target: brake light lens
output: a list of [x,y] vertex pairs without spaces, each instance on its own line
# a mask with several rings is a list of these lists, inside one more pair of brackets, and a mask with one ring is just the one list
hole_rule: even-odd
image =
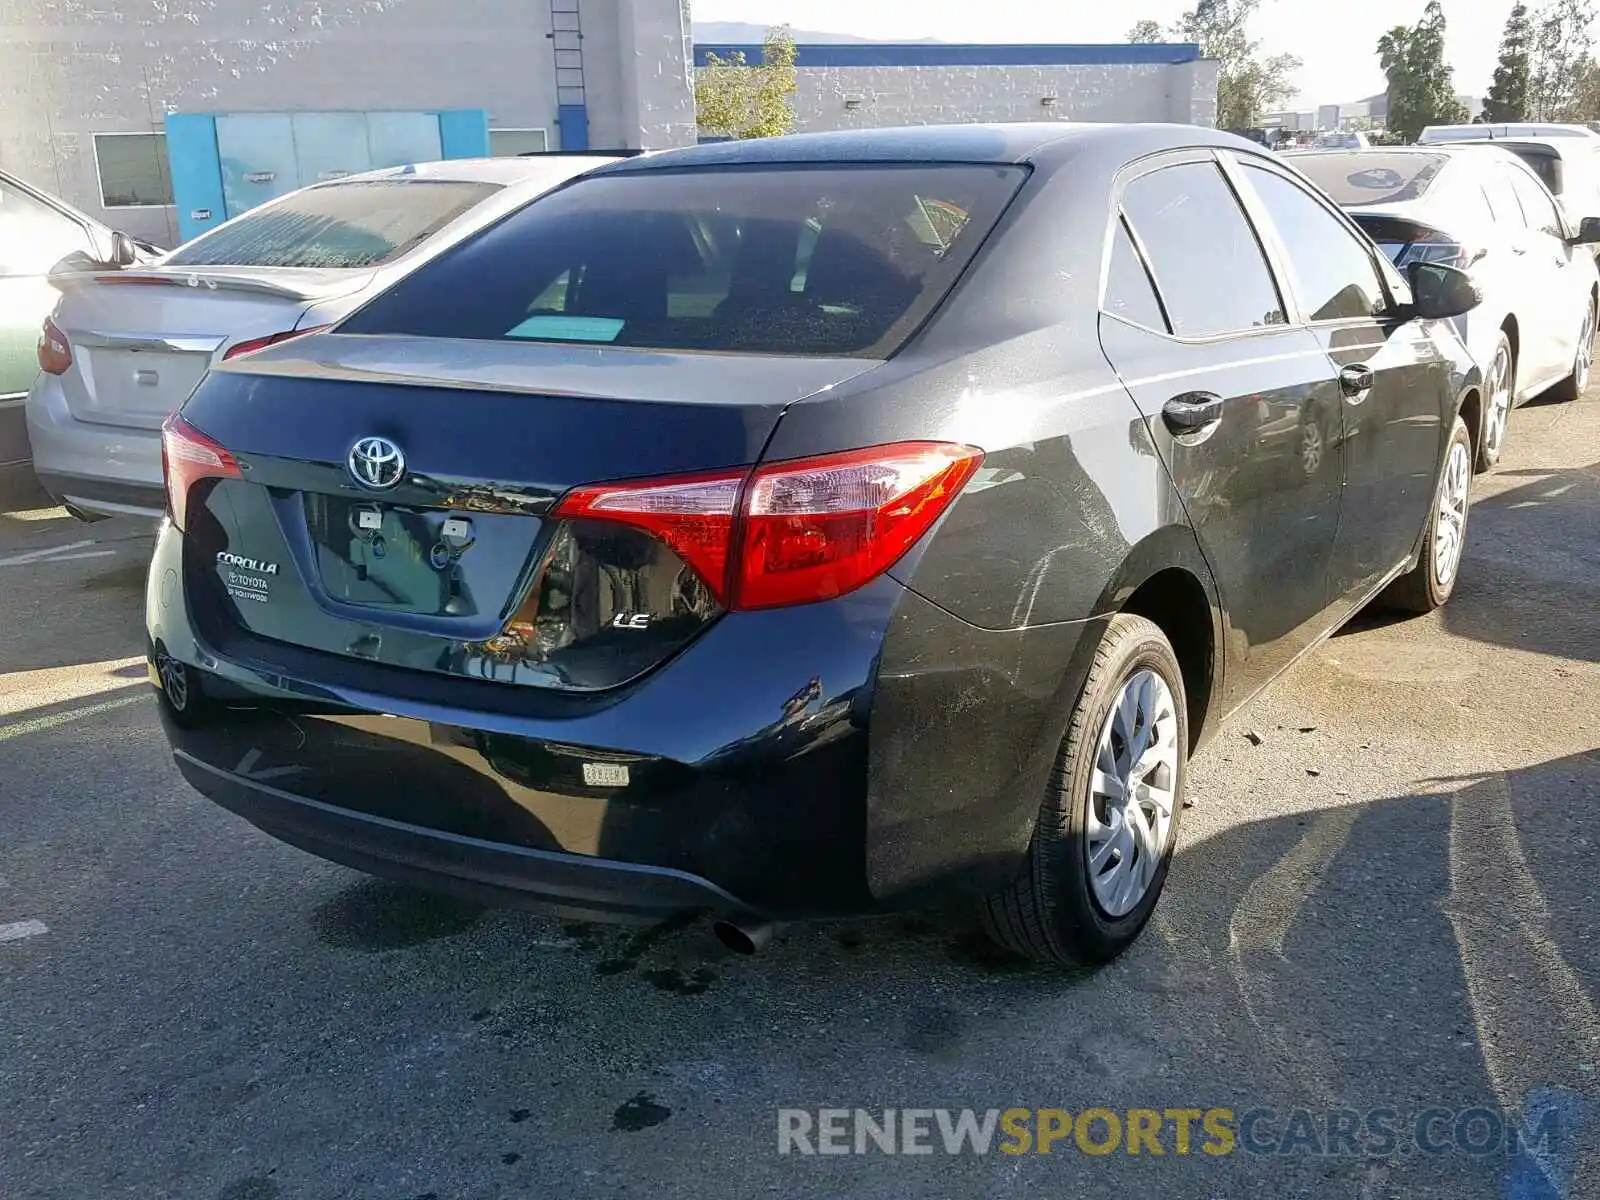
[[913,441],[711,474],[578,488],[557,506],[558,517],[622,522],[657,536],[699,574],[721,604],[735,610],[771,608],[823,600],[849,593],[882,574],[922,537],[971,478],[982,460],[982,451],[967,445]]
[[73,361],[69,341],[52,319],[46,318],[37,346],[37,358],[39,367],[43,372],[54,375],[64,374],[71,366]]
[[236,478],[242,476],[241,468],[232,454],[175,412],[162,425],[162,462],[169,514],[175,526],[182,531],[186,528],[187,504],[192,486],[206,478]]
[[228,348],[223,355],[224,362],[289,340],[325,330],[331,326],[322,325],[286,331],[239,342]]

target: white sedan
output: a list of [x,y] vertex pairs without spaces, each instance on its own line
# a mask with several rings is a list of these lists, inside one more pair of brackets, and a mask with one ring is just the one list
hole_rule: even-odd
[[1483,304],[1457,321],[1457,330],[1483,372],[1485,389],[1474,438],[1478,469],[1489,469],[1504,451],[1510,409],[1528,398],[1555,388],[1560,398],[1575,399],[1588,384],[1600,286],[1591,246],[1600,240],[1600,213],[1565,214],[1536,174],[1513,153],[1491,145],[1431,145],[1414,147],[1298,153],[1285,156],[1347,211],[1400,268],[1421,260],[1468,269],[1483,292]]
[[555,155],[485,160],[458,160],[384,169],[307,187],[250,210],[149,264],[53,275],[50,281],[62,294],[40,337],[38,373],[25,405],[35,473],[47,490],[81,520],[121,514],[159,516],[163,508],[161,426],[214,363],[314,330],[342,318],[401,277],[469,234],[610,158],[595,156]]

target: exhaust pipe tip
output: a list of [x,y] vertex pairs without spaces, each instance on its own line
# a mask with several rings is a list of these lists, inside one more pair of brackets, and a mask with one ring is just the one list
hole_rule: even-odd
[[712,927],[713,934],[722,945],[733,952],[742,955],[753,955],[765,947],[771,940],[774,930],[773,923],[759,922],[748,923],[729,920],[716,920]]
[[62,505],[68,515],[81,522],[88,524],[96,523],[108,519],[102,514],[90,513],[69,502]]

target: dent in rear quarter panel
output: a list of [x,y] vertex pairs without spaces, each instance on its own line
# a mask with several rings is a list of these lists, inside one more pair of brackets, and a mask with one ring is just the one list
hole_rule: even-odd
[[983,466],[936,528],[890,571],[910,589],[886,635],[872,710],[868,779],[868,884],[879,903],[897,906],[947,894],[992,892],[1013,877],[1023,861],[1051,767],[1108,615],[1157,570],[1178,564],[1197,574],[1209,597],[1215,593],[1178,499],[1140,413],[1103,358],[1092,328],[1061,324],[917,371],[909,355],[872,374],[873,390],[857,396],[850,385],[793,406],[780,423],[766,457],[785,458],[843,447],[925,437],[971,444],[986,450]]

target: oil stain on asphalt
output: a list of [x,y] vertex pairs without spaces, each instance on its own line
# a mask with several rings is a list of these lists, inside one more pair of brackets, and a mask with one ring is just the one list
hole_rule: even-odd
[[635,1132],[661,1124],[671,1116],[671,1110],[655,1101],[654,1097],[644,1092],[639,1092],[615,1110],[611,1127],[614,1131]]

